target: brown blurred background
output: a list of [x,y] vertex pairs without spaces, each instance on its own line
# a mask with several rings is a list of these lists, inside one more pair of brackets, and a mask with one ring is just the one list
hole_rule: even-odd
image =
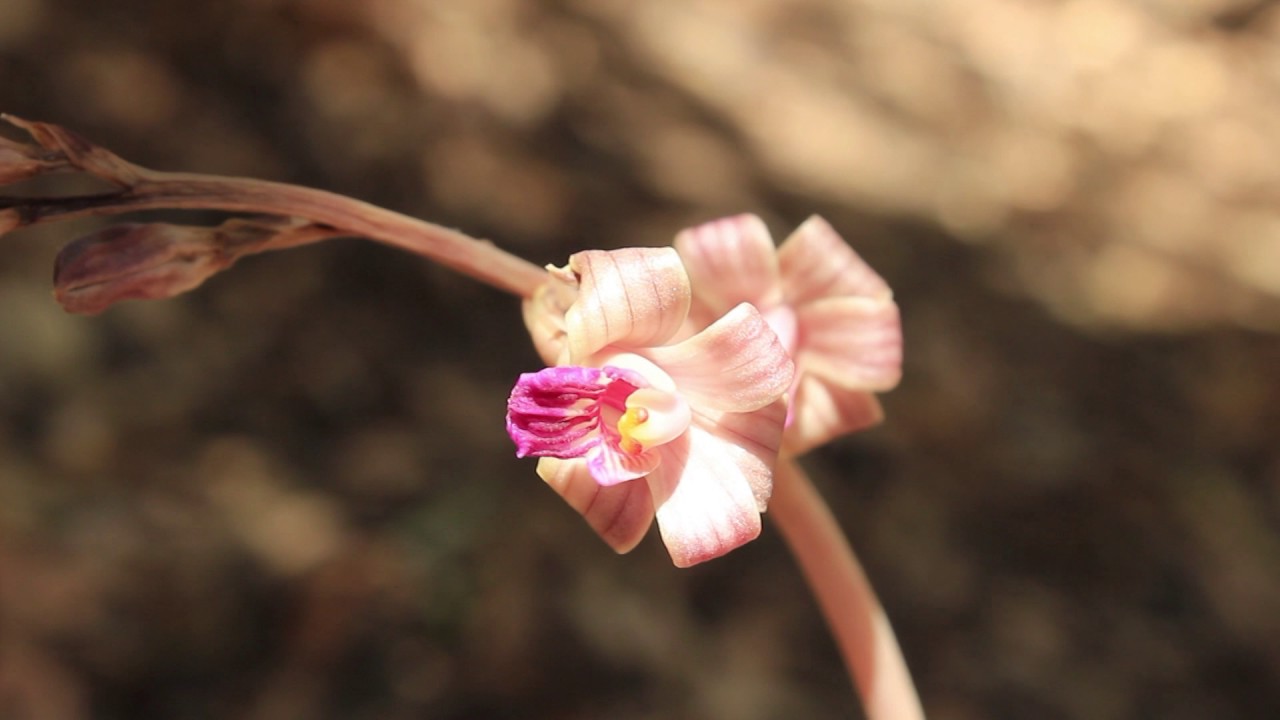
[[[807,463],[853,539],[894,622],[931,718],[1263,718],[1280,716],[1280,4],[1245,0],[441,0],[228,0],[224,2],[0,0],[0,110],[73,127],[131,159],[156,168],[257,176],[331,189],[487,237],[541,264],[587,247],[666,244],[680,227],[738,211],[761,213],[780,237],[811,213],[824,214],[893,284],[905,317],[906,372],[883,427],[816,452]],[[355,240],[249,260],[180,301],[125,304],[96,319],[65,316],[51,299],[48,278],[58,245],[99,225],[85,221],[27,230],[0,240],[0,711],[7,719],[648,718],[858,718],[860,711],[831,642],[775,531],[728,557],[689,571],[673,570],[656,538],[617,558],[516,458],[502,429],[503,402],[515,374],[538,367],[512,299],[406,255]]]

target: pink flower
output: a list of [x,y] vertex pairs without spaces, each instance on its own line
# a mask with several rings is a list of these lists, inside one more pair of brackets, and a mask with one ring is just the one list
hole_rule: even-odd
[[551,268],[552,279],[525,307],[525,317],[538,350],[553,367],[521,376],[509,399],[507,427],[521,457],[539,456],[538,473],[619,553],[634,548],[655,519],[675,565],[686,567],[721,555],[757,537],[768,499],[785,417],[784,395],[793,378],[793,363],[757,309],[746,303],[731,307],[689,338],[669,345],[686,320],[691,301],[689,279],[675,251],[669,247],[573,254],[566,268]]
[[759,309],[794,360],[797,372],[789,392],[791,400],[783,446],[796,455],[841,435],[880,423],[884,413],[874,393],[895,388],[901,376],[902,338],[899,313],[887,283],[867,265],[821,217],[811,217],[776,249],[766,226],[756,215],[739,215],[681,231],[674,243],[687,269],[692,285],[691,327],[696,329],[736,304],[747,302]]

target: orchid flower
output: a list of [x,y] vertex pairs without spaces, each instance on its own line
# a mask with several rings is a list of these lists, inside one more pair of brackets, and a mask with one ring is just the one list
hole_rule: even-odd
[[684,568],[721,555],[759,536],[786,415],[784,396],[795,372],[788,354],[758,310],[748,303],[737,304],[688,338],[668,345],[685,323],[691,303],[690,281],[676,252],[670,248],[635,248],[623,250],[579,252],[562,268],[550,268],[550,281],[525,304],[525,318],[540,354],[553,367],[521,375],[508,401],[507,429],[521,457],[539,457],[538,472],[619,553],[634,548],[655,519],[674,564]]
[[[681,231],[674,243],[690,275],[694,293],[686,333],[695,331],[724,308],[746,301],[758,308],[793,358],[797,372],[787,392],[791,403],[782,445],[787,454],[796,455],[836,437],[878,423],[884,416],[875,392],[892,389],[900,380],[902,355],[901,321],[889,287],[822,218],[812,216],[776,249],[764,223],[753,215],[739,215]],[[792,456],[779,459],[772,518],[797,560],[825,616],[871,720],[922,720],[924,712],[890,622],[855,554],[826,503]]]
[[674,244],[686,267],[692,283],[691,328],[696,329],[735,305],[746,301],[759,309],[795,362],[796,374],[788,393],[790,401],[784,445],[789,452],[797,455],[841,435],[875,425],[883,419],[883,410],[874,393],[896,387],[901,375],[902,343],[900,316],[889,287],[822,218],[813,215],[776,249],[765,224],[755,215],[740,215],[708,223],[679,232]]
[[887,285],[821,219],[811,218],[776,251],[763,223],[752,215],[730,218],[682,232],[673,248],[579,252],[562,268],[542,268],[464,233],[324,191],[259,180],[155,171],[133,164],[65,128],[0,114],[2,120],[29,132],[35,144],[0,139],[0,186],[54,173],[81,172],[115,186],[111,191],[52,196],[0,196],[0,236],[25,227],[63,219],[161,208],[212,209],[266,216],[231,219],[214,228],[138,223],[100,230],[65,247],[55,263],[55,295],[67,311],[93,314],[126,299],[170,297],[192,289],[247,254],[296,247],[343,235],[362,236],[427,257],[523,299],[525,322],[548,369],[521,376],[508,401],[507,428],[520,456],[539,457],[538,472],[619,553],[634,548],[655,520],[675,564],[683,568],[720,555],[758,536],[767,502],[832,628],[870,720],[923,718],[920,702],[888,620],[837,521],[791,455],[882,419],[874,391],[890,389],[899,379],[902,348],[898,314]]

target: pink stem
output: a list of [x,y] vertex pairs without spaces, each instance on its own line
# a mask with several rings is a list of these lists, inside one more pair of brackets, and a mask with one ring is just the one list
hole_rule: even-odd
[[775,484],[768,515],[773,518],[796,559],[821,609],[840,649],[855,686],[860,694],[868,720],[916,720],[925,718],[921,704],[892,628],[852,549],[827,505],[802,469],[791,458],[781,458],[775,473]]
[[[158,173],[161,178],[180,181],[185,188],[198,191],[205,188],[221,209],[256,211],[298,216],[345,230],[424,256],[462,273],[520,297],[530,297],[546,280],[545,270],[486,241],[473,238],[459,231],[417,219],[333,193],[292,185],[249,179],[226,179],[199,175]],[[194,198],[185,197],[175,204],[173,196],[164,199],[164,207],[183,207]]]
[[[150,209],[211,209],[297,217],[334,228],[338,233],[364,237],[417,254],[517,296],[527,298],[546,280],[545,270],[486,241],[453,230],[334,193],[300,186],[253,179],[182,173],[156,172],[133,166],[134,175],[126,187],[118,191],[94,195],[51,198],[2,198],[16,215],[13,224],[22,226],[88,215],[103,215]],[[313,239],[324,239],[319,233]]]
[[430,258],[444,265],[520,297],[530,298],[547,278],[544,270],[489,243],[452,230],[337,194],[299,186],[259,180],[186,173],[158,172],[129,162],[73,132],[53,124],[30,121],[0,113],[0,120],[26,130],[40,147],[20,144],[0,138],[0,185],[53,172],[81,171],[98,177],[119,188],[114,192],[55,198],[0,197],[0,235],[26,225],[87,215],[106,215],[136,210],[166,208],[212,209],[259,213],[298,218],[318,226],[315,231],[291,235],[289,245],[304,244],[340,234],[362,236]]

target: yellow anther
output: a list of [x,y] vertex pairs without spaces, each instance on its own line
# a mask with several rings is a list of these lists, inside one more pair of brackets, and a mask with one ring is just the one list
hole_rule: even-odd
[[671,441],[685,432],[691,420],[691,412],[686,402],[678,395],[653,388],[643,388],[635,391],[626,400],[626,410],[616,423],[620,448],[629,454],[635,455]]
[[623,451],[633,455],[641,453],[644,449],[640,441],[635,438],[633,434],[639,426],[648,420],[649,414],[648,409],[641,407],[629,407],[619,420],[616,426],[620,436],[620,446]]

